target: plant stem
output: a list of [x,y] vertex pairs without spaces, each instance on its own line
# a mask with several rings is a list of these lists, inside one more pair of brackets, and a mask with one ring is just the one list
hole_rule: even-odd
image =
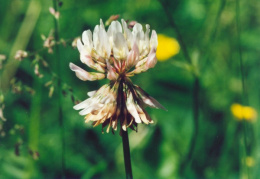
[[129,146],[128,131],[122,131],[122,139],[123,145],[124,159],[125,165],[126,179],[131,179],[133,178],[132,173],[131,163],[130,150]]
[[[243,64],[242,53],[240,36],[241,32],[240,25],[240,13],[239,4],[239,0],[236,0],[236,19],[237,35],[237,39],[239,58],[240,73],[241,78],[242,88],[242,104],[244,105],[248,105],[248,99],[246,87],[245,82],[245,72]],[[245,120],[243,122],[243,139],[245,147],[245,153],[244,160],[243,164],[247,172],[247,178],[249,179],[250,177],[250,170],[245,161],[246,159],[249,155],[249,147],[250,147],[247,140],[247,135],[248,133],[247,128],[247,124]]]
[[169,6],[165,3],[167,2],[163,2],[163,0],[158,0],[161,4],[164,9],[165,12],[169,22],[172,27],[175,31],[181,47],[185,58],[190,65],[192,63],[185,43],[183,39],[180,31],[173,18],[172,17],[171,13],[170,12],[167,7]]
[[180,174],[181,175],[183,175],[184,172],[192,158],[194,150],[195,150],[195,146],[197,139],[199,128],[199,81],[198,77],[195,77],[194,85],[193,90],[193,116],[194,128],[193,135],[191,140],[189,149],[185,159],[184,159],[180,165],[180,170],[179,168]]
[[[185,159],[181,162],[179,170],[180,174],[182,175],[186,168],[189,162],[191,161],[193,153],[197,140],[198,133],[199,129],[199,78],[198,73],[196,73],[197,70],[196,69],[193,73],[194,79],[193,98],[193,114],[194,130],[193,135],[191,140],[189,149]],[[170,12],[167,7],[169,7],[168,6],[164,0],[159,0],[159,1],[164,9],[165,12],[169,22],[172,27],[175,31],[177,35],[177,37],[180,43],[181,47],[183,51],[184,56],[186,60],[189,65],[193,65],[190,57],[185,43],[182,37],[181,33],[172,16]],[[196,65],[195,68],[197,68]]]
[[25,49],[33,33],[33,31],[38,20],[41,12],[41,6],[39,1],[31,0],[26,11],[24,20],[23,21],[18,31],[15,39],[14,40],[12,47],[8,56],[9,56],[5,65],[4,66],[3,71],[0,77],[1,85],[1,89],[3,92],[7,92],[10,86],[10,82],[11,80],[14,76],[18,67],[19,67],[20,61],[16,60],[13,58],[17,50],[21,50]]
[[[64,133],[65,131],[63,122],[63,118],[61,102],[62,97],[61,82],[61,73],[60,52],[59,45],[57,45],[56,47],[55,45],[56,55],[56,68],[58,77],[59,77],[57,86],[58,96],[58,115],[59,123],[61,130],[60,129],[61,141],[62,148],[61,151],[61,162],[62,178],[65,178],[65,167],[66,169],[65,162],[65,138]],[[58,18],[57,20],[54,16],[55,32],[55,42],[59,42],[59,27]],[[58,12],[58,0],[53,0],[53,4],[55,12]]]

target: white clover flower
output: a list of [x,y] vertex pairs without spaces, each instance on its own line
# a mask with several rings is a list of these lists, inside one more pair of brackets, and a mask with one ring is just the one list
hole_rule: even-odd
[[74,106],[74,109],[81,110],[79,114],[85,116],[85,122],[94,121],[93,125],[96,126],[102,123],[102,131],[106,125],[108,133],[111,126],[113,130],[117,130],[118,121],[120,124],[120,129],[125,130],[129,127],[135,131],[138,123],[143,123],[148,124],[153,122],[150,117],[144,109],[145,106],[156,108],[166,109],[140,88],[132,83],[129,77],[147,70],[154,67],[157,61],[156,56],[156,52],[158,44],[156,32],[153,30],[149,39],[150,26],[146,24],[146,31],[144,32],[142,25],[136,22],[132,31],[127,27],[127,23],[122,19],[122,25],[117,21],[113,21],[106,32],[102,19],[100,21],[100,25],[96,25],[93,33],[89,30],[83,32],[82,37],[82,42],[79,38],[77,42],[77,47],[80,53],[80,61],[98,72],[88,72],[70,62],[70,69],[75,72],[77,77],[84,81],[92,81],[107,78],[111,81],[109,84],[102,86],[99,90],[90,92],[88,93],[89,98],[82,102]]

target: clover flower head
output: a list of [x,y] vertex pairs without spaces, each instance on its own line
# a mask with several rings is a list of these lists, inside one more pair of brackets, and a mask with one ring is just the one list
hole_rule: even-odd
[[89,98],[82,102],[74,106],[74,109],[81,110],[78,114],[85,116],[85,122],[93,121],[93,125],[96,126],[102,123],[102,132],[104,127],[108,126],[106,131],[109,132],[110,128],[117,130],[118,123],[120,123],[120,129],[126,131],[128,127],[134,130],[137,130],[137,123],[147,123],[145,124],[154,123],[143,107],[149,106],[155,108],[165,109],[165,108],[138,86],[133,84],[130,79],[130,77],[154,67],[157,61],[156,56],[156,52],[158,44],[156,32],[153,30],[150,38],[150,26],[146,24],[146,31],[144,32],[142,25],[138,23],[134,24],[132,32],[128,27],[127,24],[123,19],[121,22],[113,21],[106,32],[102,19],[100,21],[100,25],[95,26],[93,33],[89,30],[83,32],[82,39],[77,39],[77,47],[80,53],[80,61],[98,72],[88,72],[70,62],[70,69],[75,72],[77,77],[84,81],[92,81],[106,78],[110,79],[110,83],[103,86],[99,89],[88,93]]

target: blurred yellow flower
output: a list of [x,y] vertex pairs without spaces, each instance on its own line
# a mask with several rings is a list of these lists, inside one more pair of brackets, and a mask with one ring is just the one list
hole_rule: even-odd
[[166,36],[162,34],[158,34],[158,45],[156,54],[158,61],[164,61],[175,55],[179,53],[180,49],[180,46],[176,39]]
[[247,156],[245,162],[248,167],[253,167],[255,165],[255,161],[253,157],[248,156],[248,158]]
[[255,109],[251,107],[247,106],[243,106],[239,104],[236,103],[231,105],[231,111],[235,118],[239,120],[250,120],[248,121],[256,119],[257,115],[257,113]]

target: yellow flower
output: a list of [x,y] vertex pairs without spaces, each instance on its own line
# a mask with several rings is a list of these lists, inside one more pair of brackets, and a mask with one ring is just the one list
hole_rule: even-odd
[[243,106],[239,104],[235,103],[236,104],[232,104],[231,109],[231,111],[235,118],[239,120],[250,120],[248,121],[256,119],[257,115],[257,113],[255,109],[251,107],[247,106]]
[[158,60],[160,61],[164,61],[175,55],[179,53],[180,48],[179,44],[176,39],[166,36],[162,34],[158,34],[158,46],[156,54]]
[[255,165],[255,161],[253,157],[248,156],[247,158],[246,156],[245,162],[248,167],[253,167]]

